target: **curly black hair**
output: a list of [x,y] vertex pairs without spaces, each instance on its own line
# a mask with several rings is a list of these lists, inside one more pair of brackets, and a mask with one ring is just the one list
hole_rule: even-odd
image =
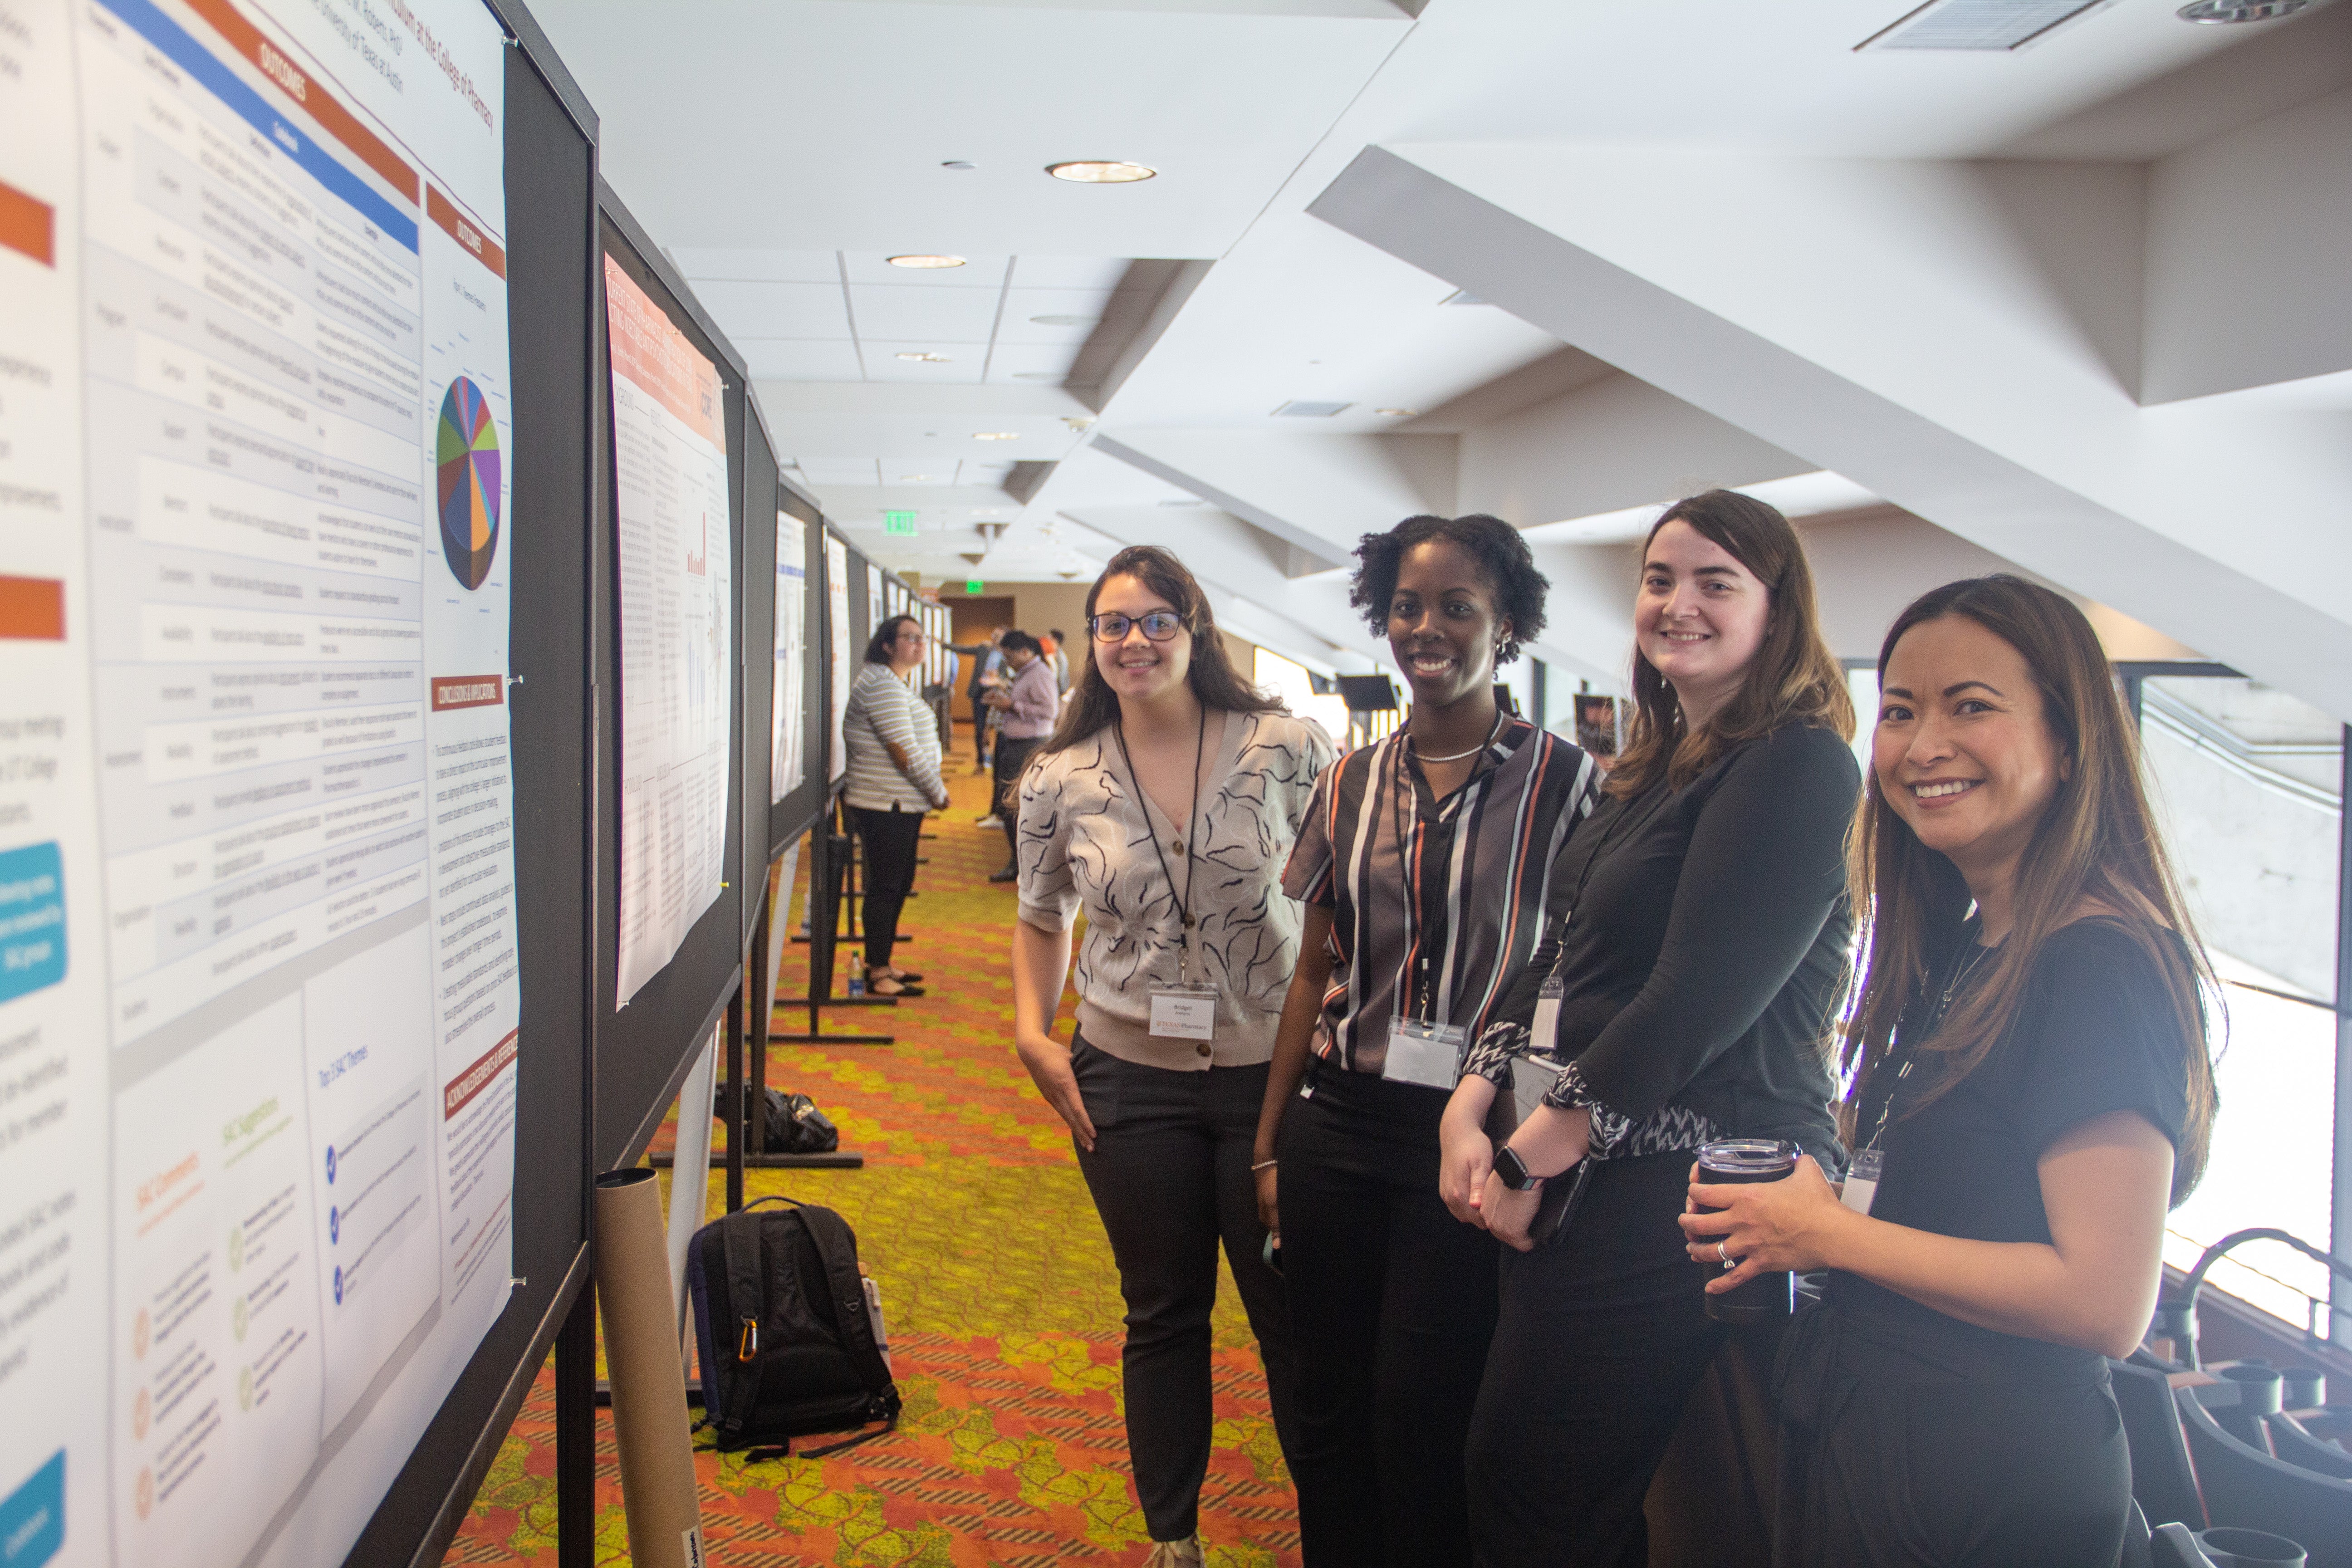
[[1522,645],[1538,637],[1544,629],[1549,581],[1537,568],[1527,542],[1516,528],[1491,514],[1471,514],[1451,520],[1433,515],[1412,516],[1385,532],[1362,535],[1355,553],[1360,563],[1349,582],[1349,601],[1376,635],[1384,636],[1402,559],[1412,548],[1433,540],[1444,540],[1462,547],[1476,559],[1499,614],[1509,620],[1513,633],[1496,648],[1497,668],[1515,660]]

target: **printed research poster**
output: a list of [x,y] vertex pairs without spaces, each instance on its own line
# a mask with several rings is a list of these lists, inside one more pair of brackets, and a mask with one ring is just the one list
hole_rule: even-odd
[[804,691],[806,597],[804,523],[781,510],[777,516],[777,578],[775,591],[772,704],[772,805],[782,803],[805,779]]
[[310,1564],[343,1555],[507,1298],[519,1003],[507,742],[509,392],[504,248],[502,32],[475,0],[5,0],[0,89],[0,1537],[11,1564]]
[[604,260],[612,375],[619,569],[621,696],[621,810],[618,999],[623,1005],[674,956],[688,932],[721,890],[731,749],[731,516],[719,373],[614,258]]

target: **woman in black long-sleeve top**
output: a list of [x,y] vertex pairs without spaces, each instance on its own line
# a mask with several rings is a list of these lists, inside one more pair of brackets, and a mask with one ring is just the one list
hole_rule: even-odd
[[[1474,1552],[1486,1568],[1643,1562],[1643,1498],[1689,1395],[1727,1332],[1704,1314],[1706,1269],[1688,1258],[1678,1224],[1693,1150],[1717,1137],[1787,1138],[1836,1165],[1832,1088],[1822,1046],[1844,975],[1851,917],[1844,893],[1843,845],[1860,785],[1843,673],[1819,637],[1811,575],[1794,531],[1776,510],[1734,492],[1712,491],[1671,507],[1646,542],[1636,611],[1635,723],[1603,803],[1578,829],[1554,865],[1547,902],[1564,926],[1474,1050],[1445,1118],[1441,1189],[1450,1209],[1521,1250],[1505,1255],[1501,1311],[1474,1417],[1467,1463]],[[1497,1151],[1482,1126],[1508,1058],[1530,1052],[1565,1066],[1546,1101]],[[1589,1158],[1593,1168],[1565,1236],[1540,1250],[1525,1250],[1541,1188]]]

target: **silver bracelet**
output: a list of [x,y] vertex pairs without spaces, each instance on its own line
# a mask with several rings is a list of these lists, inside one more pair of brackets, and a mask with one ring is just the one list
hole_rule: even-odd
[[1252,1173],[1266,1169],[1275,1167],[1279,1163],[1277,1159],[1270,1159],[1265,1161],[1254,1163],[1249,1168]]

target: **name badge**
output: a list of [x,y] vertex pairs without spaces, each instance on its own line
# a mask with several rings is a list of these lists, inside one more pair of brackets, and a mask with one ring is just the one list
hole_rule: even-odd
[[1383,1079],[1449,1090],[1454,1088],[1466,1039],[1466,1030],[1460,1026],[1414,1019],[1394,1021],[1390,1029],[1382,1071]]
[[1150,1035],[1153,1037],[1204,1041],[1213,1039],[1218,990],[1207,985],[1154,985],[1150,994]]
[[1852,1156],[1840,1199],[1846,1207],[1864,1215],[1870,1213],[1883,1171],[1884,1151],[1865,1148]]
[[1549,1053],[1556,1050],[1559,1011],[1564,994],[1564,982],[1557,976],[1546,978],[1541,986],[1530,1034],[1530,1047],[1533,1051]]

